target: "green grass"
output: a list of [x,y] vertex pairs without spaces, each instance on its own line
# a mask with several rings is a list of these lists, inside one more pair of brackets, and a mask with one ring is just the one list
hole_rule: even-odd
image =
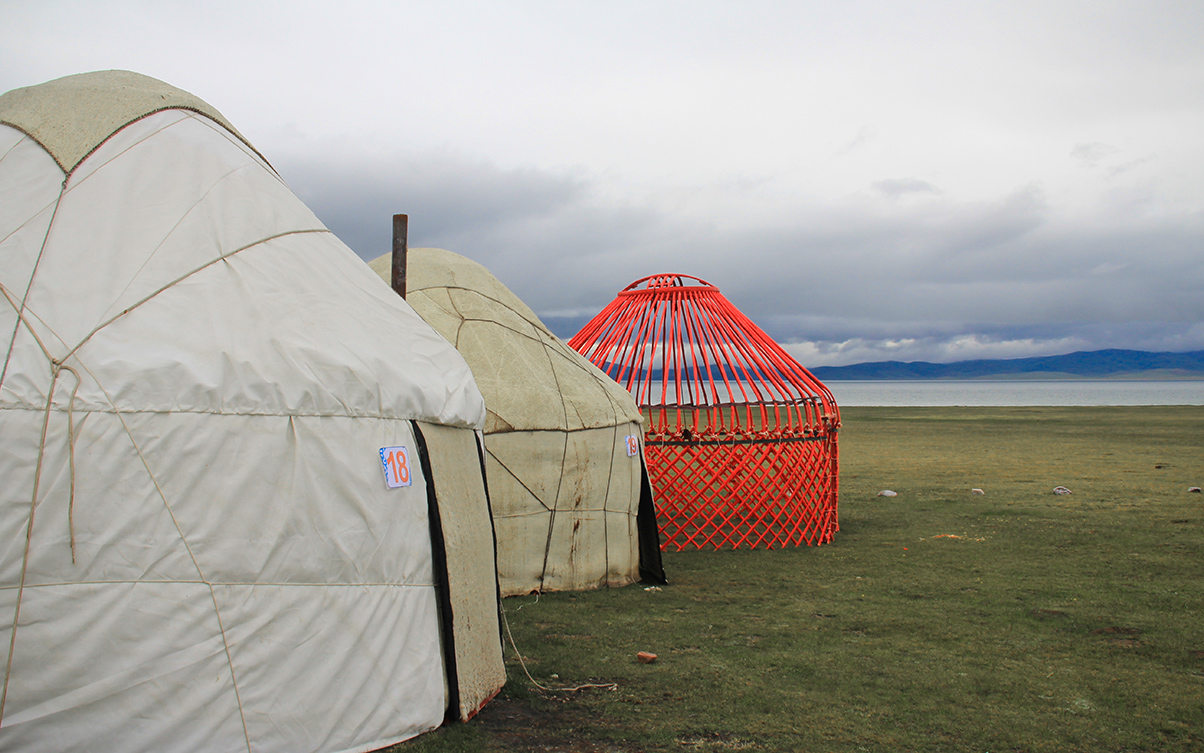
[[[1063,751],[1204,751],[1204,498],[1186,489],[1204,484],[1204,407],[1163,408],[849,408],[842,410],[840,531],[831,545],[790,550],[664,553],[670,584],[657,592],[640,587],[505,599],[508,624],[533,676],[548,687],[615,681],[619,689],[546,692],[531,686],[507,644],[509,681],[504,692],[469,725],[453,725],[397,747],[399,751],[542,750]],[[659,654],[655,664],[637,663],[637,650]],[[1051,493],[1058,484],[1074,490],[1068,497]],[[875,496],[886,487],[899,493],[894,499]]]

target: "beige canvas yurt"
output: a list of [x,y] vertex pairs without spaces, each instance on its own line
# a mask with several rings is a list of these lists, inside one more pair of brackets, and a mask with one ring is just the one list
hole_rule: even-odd
[[[407,251],[406,299],[417,312],[461,352],[471,368],[486,402],[485,444],[488,482],[497,538],[499,580],[503,595],[627,585],[639,578],[664,582],[651,491],[643,464],[641,416],[631,395],[555,336],[524,303],[481,264],[443,249],[415,248]],[[369,263],[384,280],[391,280],[392,256],[387,254]]]
[[464,360],[315,218],[268,164],[211,106],[185,92],[139,74],[111,71],[64,78],[0,96],[0,524],[0,749],[7,751],[368,751],[476,712],[504,683],[491,524],[479,452],[485,405]]

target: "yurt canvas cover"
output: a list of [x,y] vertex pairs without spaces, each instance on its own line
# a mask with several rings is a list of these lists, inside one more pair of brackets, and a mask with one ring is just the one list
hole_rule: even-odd
[[379,748],[476,711],[504,683],[491,529],[478,442],[484,405],[464,360],[328,231],[218,112],[187,93],[135,73],[105,72],[70,77],[0,96],[0,354],[0,657],[0,750],[189,751],[363,751]]
[[[481,264],[443,249],[414,248],[406,255],[407,302],[458,349],[470,365],[486,403],[485,443],[490,494],[497,535],[499,581],[503,595],[627,585],[637,579],[664,582],[651,488],[643,465],[641,417],[633,397],[549,331],[531,309]],[[390,281],[392,260],[388,254],[369,263],[380,276]]]

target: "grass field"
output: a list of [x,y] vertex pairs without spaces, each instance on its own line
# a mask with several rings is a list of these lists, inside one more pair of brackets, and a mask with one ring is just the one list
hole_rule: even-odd
[[[532,685],[507,644],[508,686],[474,721],[437,730],[396,748],[400,751],[554,750],[565,751],[1204,751],[1204,496],[1186,490],[1204,484],[1204,407],[1164,408],[847,408],[841,435],[841,529],[829,546],[789,550],[665,553],[670,586],[509,598],[504,603],[507,623],[533,677],[547,687],[617,682],[615,690],[543,691]],[[638,650],[659,655],[652,665],[635,661]],[[1058,484],[1072,489],[1072,495],[1053,495]],[[885,488],[899,493],[893,498],[875,496]]]

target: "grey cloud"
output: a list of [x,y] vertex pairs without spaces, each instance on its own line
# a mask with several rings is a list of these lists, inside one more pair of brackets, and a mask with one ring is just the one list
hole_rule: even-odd
[[630,282],[654,272],[682,272],[707,279],[774,337],[829,363],[895,358],[905,352],[921,360],[1043,354],[1062,348],[1153,347],[1162,343],[1188,349],[1204,347],[1204,332],[1193,324],[1204,320],[1204,266],[1198,252],[1204,241],[1204,218],[1191,215],[1151,218],[1135,209],[1091,223],[1069,223],[1054,216],[1040,186],[1025,186],[992,201],[957,202],[945,197],[914,204],[887,204],[862,196],[836,202],[801,202],[790,218],[755,225],[675,212],[651,200],[643,204],[609,201],[596,178],[586,173],[503,169],[486,162],[443,156],[402,155],[381,159],[284,159],[276,165],[319,217],[365,259],[388,251],[392,212],[411,214],[411,244],[446,247],[481,262],[538,312],[558,335],[568,338]]
[[[910,352],[934,361],[971,351],[1011,353],[1077,345],[1184,349],[1204,347],[1204,225],[1198,181],[1200,154],[1193,128],[1201,119],[1202,3],[1119,4],[1102,14],[1088,5],[976,10],[969,5],[921,4],[904,20],[803,6],[787,14],[706,4],[685,34],[657,34],[673,26],[673,8],[654,10],[655,24],[631,24],[650,4],[549,13],[537,7],[517,12],[360,8],[338,13],[304,2],[281,18],[225,0],[199,20],[169,3],[123,3],[125,14],[75,1],[67,15],[54,3],[8,3],[4,29],[18,44],[0,45],[0,90],[113,64],[115,60],[203,96],[238,124],[324,222],[365,259],[388,252],[392,213],[411,215],[411,244],[443,246],[482,262],[566,336],[629,282],[655,272],[682,272],[708,279],[774,336],[824,358]],[[204,66],[188,50],[211,48],[218,32],[239,42]],[[279,61],[310,47],[327,51],[284,67]],[[407,44],[390,44],[397,22],[405,19]],[[739,45],[697,43],[702,38],[740,41]],[[582,164],[581,170],[522,166]]]
[[[1098,142],[1079,143],[1070,151],[1070,156],[1080,163],[1085,168],[1094,169],[1102,167],[1105,162],[1114,162],[1111,158],[1121,154],[1122,150],[1114,146]],[[1109,178],[1114,178],[1134,170],[1142,166],[1157,162],[1158,156],[1155,152],[1140,157],[1106,167],[1103,172]]]
[[861,127],[855,137],[845,144],[836,152],[837,156],[843,156],[855,152],[875,138],[877,134],[877,129],[867,125]]
[[910,194],[938,194],[942,193],[937,187],[926,181],[913,178],[904,178],[900,179],[887,179],[873,182],[872,186],[876,191],[888,197],[897,199],[902,196]]
[[873,203],[856,202],[806,208],[786,227],[752,229],[743,237],[727,240],[731,248],[739,249],[738,260],[722,264],[716,276],[727,280],[725,287],[752,300],[751,313],[768,316],[790,309],[800,313],[859,312],[866,317],[890,317],[917,305],[923,310],[944,310],[947,316],[965,320],[966,313],[949,306],[948,293],[975,286],[1000,286],[1008,280],[1028,280],[1027,274],[1017,268],[1015,244],[1045,222],[1046,208],[1040,195],[1026,188],[996,201],[970,204],[942,201],[936,206],[919,206],[905,212],[883,211]]
[[[479,261],[532,306],[559,309],[604,304],[614,292],[615,281],[639,270],[651,246],[667,241],[658,213],[654,209],[599,201],[592,183],[578,174],[531,169],[502,169],[493,164],[445,155],[395,155],[370,159],[334,152],[322,159],[296,155],[274,160],[278,170],[318,217],[362,258],[370,259],[390,251],[393,213],[409,214],[409,245],[443,247]],[[583,305],[582,290],[594,290],[594,294]]]
[[328,227],[363,258],[370,259],[391,250],[391,215],[399,213],[410,214],[410,243],[416,246],[449,243],[490,233],[492,229],[552,215],[579,201],[586,188],[578,178],[528,169],[504,170],[484,161],[475,162],[447,156],[424,157],[398,156],[370,160],[351,156],[336,160],[293,155],[276,161],[276,166],[294,190]]
[[1070,152],[1071,157],[1086,167],[1095,167],[1105,158],[1120,151],[1111,145],[1100,142],[1092,142],[1088,143],[1077,143]]
[[1151,163],[1157,160],[1157,154],[1150,154],[1109,168],[1106,172],[1109,178],[1115,177],[1133,170],[1143,165]]
[[1152,332],[1179,332],[1204,318],[1204,265],[1197,252],[1204,243],[1204,219],[1190,215],[1138,223],[1116,218],[1097,224],[1070,223],[1052,216],[1041,197],[1023,191],[992,203],[951,208],[941,214],[922,213],[884,218],[863,207],[839,213],[839,223],[826,225],[820,216],[801,216],[796,226],[758,234],[754,243],[735,239],[741,261],[706,270],[729,298],[780,340],[841,341],[858,337],[884,339],[951,338],[1003,329],[1057,323],[1055,330],[1040,336],[1042,341],[1062,341],[1080,331],[1097,347],[1110,347],[1108,336],[1139,346],[1141,342],[1159,342]]
[[945,363],[982,358],[1016,358],[1115,348],[1174,352],[1204,349],[1204,325],[1160,322],[1128,323],[1109,326],[1070,321],[1027,326],[972,325],[957,331],[949,331],[943,327],[930,328],[920,321],[899,327],[907,331],[906,335],[874,333],[875,326],[863,331],[866,335],[844,339],[784,342],[784,347],[807,366],[835,366],[887,360]]

